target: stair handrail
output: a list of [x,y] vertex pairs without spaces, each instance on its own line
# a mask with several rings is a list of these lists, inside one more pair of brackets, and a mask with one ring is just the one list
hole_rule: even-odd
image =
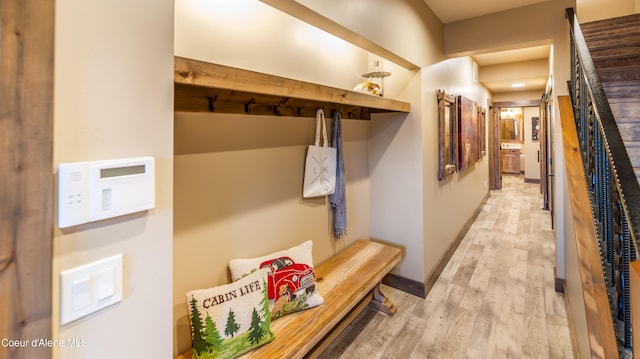
[[[608,285],[602,265],[598,236],[594,218],[590,204],[590,198],[580,151],[580,146],[575,124],[572,105],[569,96],[557,96],[557,104],[562,132],[562,141],[564,152],[565,168],[567,176],[567,185],[568,204],[571,215],[565,218],[565,226],[573,226],[575,245],[575,255],[577,255],[577,268],[580,274],[579,279],[568,280],[567,286],[581,287],[582,291],[580,295],[572,295],[572,289],[565,290],[566,298],[570,308],[580,308],[584,305],[585,333],[582,327],[576,327],[574,337],[578,338],[584,335],[588,337],[588,349],[585,339],[575,341],[574,351],[583,356],[589,351],[592,358],[615,358],[620,356],[612,314],[611,310],[602,310],[610,306],[610,300],[608,292]],[[569,316],[575,320],[581,317],[581,312]],[[584,304],[573,304],[574,300]],[[582,347],[579,343],[584,343]]]
[[582,65],[591,96],[593,100],[596,114],[599,119],[608,144],[610,153],[613,160],[615,179],[619,186],[621,199],[625,204],[626,214],[632,228],[631,232],[636,248],[640,248],[637,243],[640,238],[640,186],[612,112],[602,85],[596,71],[595,65],[589,52],[576,15],[573,8],[567,8],[566,12],[570,25],[577,54]]
[[[628,353],[631,349],[631,324],[629,279],[629,262],[637,259],[638,240],[640,240],[640,186],[598,74],[577,18],[573,8],[568,8],[565,13],[570,25],[571,47],[571,79],[569,86],[582,157],[585,176],[591,185],[590,193],[592,205],[592,210],[600,243],[603,268],[610,276],[609,283],[612,314],[623,323],[624,334],[619,334],[620,343]],[[621,282],[617,281],[618,276],[623,277]],[[623,258],[619,263],[615,258]]]

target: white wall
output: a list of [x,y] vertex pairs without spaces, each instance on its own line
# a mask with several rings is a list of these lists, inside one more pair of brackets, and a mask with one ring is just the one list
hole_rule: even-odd
[[[54,167],[57,163],[150,155],[156,158],[156,208],[146,212],[61,230],[55,228],[53,242],[53,279],[52,328],[54,339],[86,341],[84,347],[53,347],[53,358],[168,358],[171,350],[173,181],[173,1],[90,1],[62,0],[56,2],[54,112]],[[60,326],[59,275],[61,271],[101,259],[119,253],[124,255],[124,296],[122,302],[64,326]]]
[[[425,278],[429,277],[446,252],[458,237],[463,226],[474,214],[489,193],[488,180],[489,176],[488,165],[488,156],[483,157],[474,165],[462,172],[457,172],[442,181],[437,180],[438,164],[438,126],[436,90],[441,89],[451,94],[464,96],[476,102],[478,106],[487,110],[487,101],[491,94],[483,87],[473,82],[471,57],[461,57],[447,60],[425,68],[422,75],[423,138],[424,210],[423,219],[425,235],[424,255],[425,261],[424,266]],[[488,116],[486,125],[488,129]],[[485,143],[489,143],[485,137]]]
[[337,23],[416,64],[421,67],[428,66],[443,59],[442,54],[442,24],[422,0],[403,0],[399,1],[375,0],[299,0],[297,1]]
[[[175,0],[175,55],[306,81],[350,90],[358,83],[363,81],[361,74],[367,71],[368,53],[340,39],[277,10],[257,0]],[[393,75],[387,82],[394,82]]]
[[423,197],[422,145],[423,141],[421,137],[423,122],[420,109],[421,73],[417,72],[402,99],[412,103],[411,113],[406,115],[382,114],[372,117],[369,147],[369,174],[371,193],[371,220],[370,225],[372,238],[400,245],[405,249],[403,261],[394,269],[393,273],[420,282],[424,281],[424,259],[422,255],[424,246],[424,236],[422,218],[424,210]]
[[368,151],[369,121],[355,120],[343,120],[343,143],[347,199],[348,233],[343,239],[335,240],[330,231],[331,219],[325,198],[301,199],[304,157],[307,145],[313,141],[315,119],[309,118],[196,113],[176,113],[175,199],[174,214],[174,349],[184,351],[191,346],[185,293],[191,290],[229,283],[228,264],[231,259],[260,256],[293,246],[307,240],[313,240],[313,256],[315,264],[319,264],[355,240],[369,237],[369,208]]
[[540,100],[544,90],[534,90],[532,91],[522,91],[502,93],[493,94],[493,98],[494,102],[499,102],[522,101],[533,101]]
[[532,117],[536,117],[540,119],[540,107],[524,107],[524,144],[523,148],[524,158],[524,174],[525,180],[540,180],[540,163],[538,159],[538,155],[540,150],[540,140],[532,140],[532,134],[533,128]]
[[622,16],[632,14],[638,11],[638,0],[607,0],[603,2],[602,0],[578,0],[577,2],[576,13],[581,23]]

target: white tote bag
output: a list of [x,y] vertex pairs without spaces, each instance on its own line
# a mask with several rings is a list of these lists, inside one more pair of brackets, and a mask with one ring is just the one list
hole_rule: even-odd
[[[316,125],[315,144],[308,147],[305,166],[303,192],[303,198],[323,196],[329,195],[335,193],[336,175],[336,149],[328,146],[328,141],[324,113],[322,109],[318,109],[316,115]],[[320,147],[320,134],[322,126],[322,133],[323,143]]]

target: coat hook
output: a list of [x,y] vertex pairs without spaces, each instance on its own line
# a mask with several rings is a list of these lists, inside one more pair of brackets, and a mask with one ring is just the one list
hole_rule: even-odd
[[370,119],[370,113],[371,113],[369,108],[362,108],[361,117],[359,118],[363,119],[368,120]]
[[302,104],[302,106],[298,107],[296,110],[297,116],[302,116],[302,111],[306,105],[307,104]]
[[245,112],[248,113],[252,113],[255,106],[256,102],[253,97],[252,99],[251,97],[250,101],[245,104]]
[[278,116],[282,116],[282,114],[280,111],[280,107],[284,105],[288,102],[289,98],[287,97],[283,97],[278,104],[273,107],[273,109],[274,115]]
[[218,95],[217,94],[212,97],[207,97],[209,104],[208,106],[209,110],[209,111],[214,112],[215,110],[215,102],[217,99]]

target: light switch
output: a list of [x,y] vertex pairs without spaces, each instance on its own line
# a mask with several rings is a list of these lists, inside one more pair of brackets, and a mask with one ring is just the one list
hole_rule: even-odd
[[89,314],[122,301],[123,297],[123,254],[117,255],[61,272],[60,294],[61,298],[60,323],[64,325]]
[[102,301],[114,295],[115,293],[115,285],[114,268],[108,268],[96,274],[95,278],[96,292],[96,296],[98,301]]
[[71,299],[72,303],[72,311],[76,312],[88,307],[91,303],[91,279],[88,275],[79,280],[73,282],[71,290],[72,290],[72,295]]

